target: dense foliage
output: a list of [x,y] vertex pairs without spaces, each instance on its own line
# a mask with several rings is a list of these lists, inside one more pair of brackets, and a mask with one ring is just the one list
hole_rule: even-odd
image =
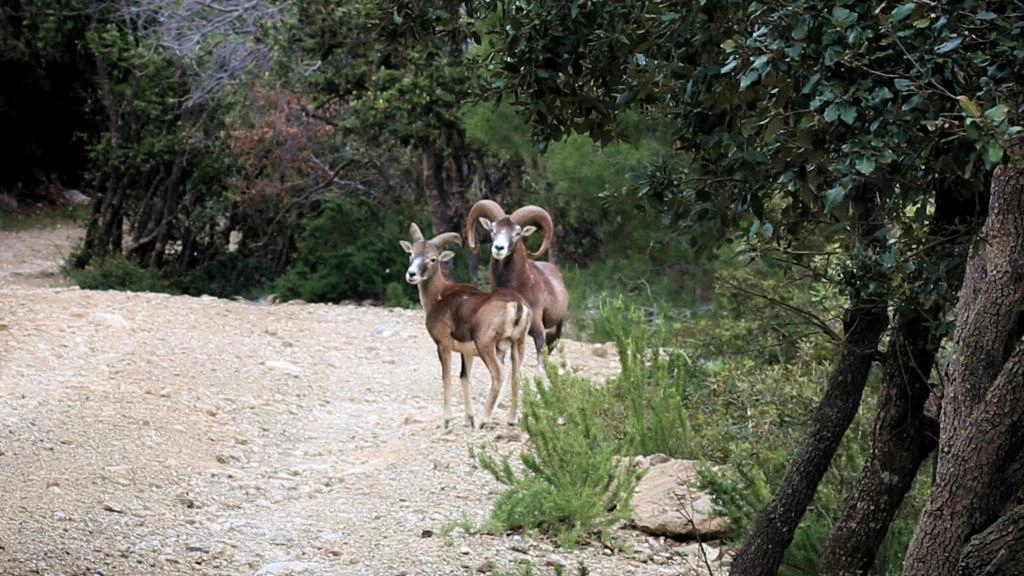
[[87,141],[100,133],[101,127],[90,101],[95,95],[94,77],[95,66],[89,54],[78,49],[85,37],[88,21],[82,14],[82,3],[75,0],[59,1],[10,0],[0,3],[0,75],[9,80],[0,91],[0,164],[0,194],[9,196],[8,203],[63,200],[59,187],[80,187],[88,170]]

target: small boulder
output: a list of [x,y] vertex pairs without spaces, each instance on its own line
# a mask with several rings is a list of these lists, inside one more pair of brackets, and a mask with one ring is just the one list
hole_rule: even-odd
[[652,465],[637,487],[631,504],[631,518],[638,529],[651,534],[680,538],[708,540],[725,536],[728,526],[728,519],[715,515],[710,495],[696,489],[698,462],[689,460],[672,460]]

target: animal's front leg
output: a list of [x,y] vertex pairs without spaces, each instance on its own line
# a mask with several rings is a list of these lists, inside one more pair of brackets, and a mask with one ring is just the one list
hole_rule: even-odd
[[545,383],[550,383],[547,377],[544,365],[544,350],[546,339],[545,331],[542,324],[535,323],[531,327],[529,333],[534,342],[535,346],[537,362],[536,369],[536,377]]
[[450,421],[452,420],[451,407],[451,394],[450,367],[451,355],[450,350],[438,345],[438,354],[442,369],[443,397],[443,427],[447,429]]

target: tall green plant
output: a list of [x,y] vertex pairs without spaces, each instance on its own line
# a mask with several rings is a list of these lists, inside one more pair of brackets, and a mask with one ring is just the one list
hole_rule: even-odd
[[682,349],[672,347],[671,337],[663,322],[647,316],[646,310],[626,306],[620,298],[602,303],[601,314],[613,335],[622,371],[609,382],[608,390],[615,402],[624,407],[624,420],[622,428],[622,453],[643,455],[662,453],[678,458],[698,459],[702,456],[700,446],[691,429],[687,402],[694,395],[688,392],[701,386],[704,376]]
[[521,472],[517,472],[507,458],[498,459],[485,450],[475,450],[475,455],[480,465],[507,487],[496,502],[491,517],[492,523],[501,530],[536,530],[554,537],[564,546],[573,547],[581,542],[604,537],[604,531],[625,517],[633,489],[638,479],[637,471],[618,458],[613,430],[607,425],[602,410],[607,407],[602,392],[587,381],[572,375],[559,375],[553,372],[551,385],[537,383],[534,394],[524,394],[522,426],[529,437],[529,448],[520,455]]

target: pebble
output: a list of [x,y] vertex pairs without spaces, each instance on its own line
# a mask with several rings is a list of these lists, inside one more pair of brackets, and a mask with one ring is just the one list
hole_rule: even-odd
[[565,568],[569,566],[569,561],[563,556],[556,554],[549,554],[545,559],[545,565],[555,567],[561,568]]
[[256,571],[255,576],[288,576],[309,573],[315,570],[319,565],[307,562],[295,561],[284,561],[266,564]]

